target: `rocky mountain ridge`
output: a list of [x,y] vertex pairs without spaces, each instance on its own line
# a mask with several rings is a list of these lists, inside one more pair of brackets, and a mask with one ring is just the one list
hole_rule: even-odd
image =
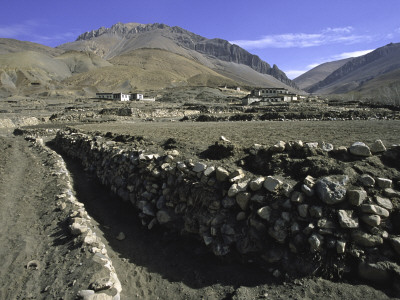
[[314,93],[326,92],[330,93],[341,92],[347,92],[359,88],[360,86],[373,79],[400,68],[400,43],[392,43],[379,48],[365,55],[358,57],[352,59],[326,77],[326,78],[306,89],[307,92]]
[[[102,56],[109,58],[139,48],[147,47],[152,48],[163,47],[161,39],[166,39],[174,44],[181,49],[177,49],[172,46],[167,50],[188,56],[193,56],[193,52],[211,58],[215,58],[227,62],[231,62],[245,65],[262,74],[270,75],[287,85],[293,87],[297,86],[275,65],[271,66],[257,56],[252,54],[240,47],[225,40],[217,38],[211,39],[206,38],[176,26],[172,27],[167,25],[158,23],[150,24],[127,23],[127,24],[118,23],[109,28],[102,27],[82,34],[77,38],[76,43],[82,43],[104,39],[108,37],[115,40],[112,46],[105,50]],[[76,49],[74,45],[63,44],[59,47],[63,49]],[[181,50],[192,51],[189,55]],[[147,40],[143,42],[144,38],[145,34]]]

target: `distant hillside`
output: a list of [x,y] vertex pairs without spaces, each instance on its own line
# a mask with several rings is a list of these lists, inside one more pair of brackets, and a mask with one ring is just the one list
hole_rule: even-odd
[[352,59],[351,57],[346,59],[339,60],[337,61],[327,62],[319,65],[301,75],[293,80],[293,81],[300,89],[305,90],[318,82],[323,80],[333,72],[339,68]]
[[199,86],[236,85],[235,81],[223,76],[199,63],[180,55],[159,49],[139,49],[117,56],[110,60],[111,66],[93,70],[73,76],[63,81],[64,84],[77,88],[82,87],[93,86],[102,91],[118,90],[124,92],[130,92],[138,89],[142,90],[167,87],[192,85]]
[[42,53],[51,56],[57,56],[63,53],[65,51],[60,49],[50,47],[35,43],[25,41],[21,41],[13,39],[4,38],[0,38],[0,54],[4,54],[21,52],[26,51],[32,51]]
[[[257,80],[255,85],[269,86],[276,81],[269,78],[269,76],[289,86],[295,87],[294,83],[275,65],[272,67],[257,56],[250,53],[236,45],[232,45],[228,41],[221,39],[208,39],[190,32],[179,27],[172,27],[162,24],[149,24],[145,25],[136,23],[131,23],[125,24],[119,23],[109,28],[103,28],[84,33],[74,42],[61,45],[58,49],[68,50],[91,51],[106,59],[109,59],[136,49],[145,48],[157,48],[166,50],[195,60],[202,64],[219,72],[226,76],[232,74],[237,78],[246,78],[246,75],[236,74],[242,70],[241,66],[246,66],[256,72],[250,75]],[[247,69],[245,73],[250,73]]]
[[336,70],[324,79],[306,89],[309,93],[330,94],[340,94],[367,88],[368,82],[386,74],[400,69],[400,43],[393,44],[393,43],[377,49],[365,55],[358,57],[352,59]]

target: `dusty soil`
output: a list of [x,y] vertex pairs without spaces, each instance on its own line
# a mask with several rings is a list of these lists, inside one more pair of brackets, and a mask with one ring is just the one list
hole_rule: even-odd
[[[93,219],[94,229],[104,242],[123,287],[121,299],[361,299],[386,299],[395,296],[397,292],[386,287],[374,287],[358,282],[334,282],[318,278],[304,278],[287,282],[277,281],[270,272],[248,262],[226,261],[215,258],[196,241],[188,237],[184,240],[160,230],[149,231],[141,226],[130,206],[123,202],[82,169],[79,163],[64,157],[72,175],[77,199],[82,202]],[[57,180],[50,172],[47,165],[47,157],[33,149],[22,137],[13,137],[9,130],[0,132],[0,260],[2,264],[0,271],[0,299],[74,299],[76,292],[87,287],[82,284],[93,270],[91,265],[85,263],[85,256],[72,243],[65,224],[66,214],[56,209],[54,196],[58,193]],[[134,137],[149,151],[160,151],[168,147],[175,148],[187,157],[198,158],[223,135],[237,145],[239,150],[234,159],[236,164],[246,148],[256,143],[271,145],[280,140],[288,141],[301,139],[305,142],[328,142],[338,146],[343,145],[347,146],[356,141],[370,143],[379,138],[387,145],[400,144],[400,120],[247,122],[194,123],[190,122],[144,122],[136,116],[131,118],[104,117],[101,123],[83,124],[73,117],[70,123],[62,122],[45,123],[24,129],[36,131],[45,128],[63,128],[67,125],[89,132],[99,131],[121,141]],[[66,112],[66,107],[73,105],[75,110],[85,113],[101,109],[102,104],[74,101],[65,104],[42,100],[33,102],[30,107],[10,102],[2,116],[14,118],[33,115],[47,119],[53,114]],[[25,266],[32,260],[39,260],[39,268]],[[115,238],[119,232],[124,232],[127,238],[121,242]],[[150,110],[155,107],[142,105]],[[119,122],[107,122],[112,118]]]
[[[381,139],[385,145],[400,144],[400,120],[357,120],[353,121],[283,121],[229,122],[154,122],[150,123],[140,122],[126,122],[78,125],[73,127],[84,131],[104,133],[111,132],[115,141],[138,141],[149,151],[160,151],[168,147],[174,148],[183,153],[184,157],[205,158],[203,153],[223,136],[232,142],[240,151],[255,144],[273,145],[281,140],[286,141],[302,140],[304,142],[324,142],[331,143],[335,146],[349,146],[358,140],[368,144],[373,143],[376,139]],[[240,153],[232,159],[240,160]],[[163,145],[162,149],[158,145]]]

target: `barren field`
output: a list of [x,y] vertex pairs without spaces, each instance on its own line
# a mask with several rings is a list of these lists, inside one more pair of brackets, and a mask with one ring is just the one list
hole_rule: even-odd
[[[63,156],[73,180],[73,188],[77,199],[84,204],[93,221],[93,230],[104,242],[122,285],[121,299],[361,299],[386,299],[398,296],[399,291],[387,286],[377,286],[345,278],[342,282],[335,282],[316,277],[298,278],[294,280],[274,278],[270,271],[251,263],[217,258],[196,240],[167,233],[160,228],[150,231],[143,227],[135,216],[134,208],[121,201],[90,174],[84,171],[79,162]],[[33,149],[22,137],[14,137],[10,129],[1,131],[0,174],[0,260],[2,261],[0,299],[74,299],[77,291],[89,288],[85,285],[93,267],[79,248],[75,247],[64,224],[65,212],[57,210],[54,203],[57,190],[57,182],[46,165],[47,157]],[[360,141],[369,144],[380,138],[386,146],[400,143],[400,120],[294,121],[208,122],[179,122],[175,116],[173,122],[164,117],[152,122],[146,122],[144,117],[111,117],[115,120],[105,119],[101,122],[81,122],[77,119],[50,122],[44,121],[32,126],[20,127],[29,132],[41,132],[45,129],[56,129],[71,126],[81,131],[103,133],[120,142],[135,142],[149,153],[171,148],[176,149],[187,158],[210,160],[204,156],[204,151],[224,136],[234,144],[238,152],[225,163],[238,164],[247,149],[254,144],[272,145],[279,141],[327,142],[337,146],[350,146],[353,142]],[[20,112],[15,112],[15,108],[8,108],[7,117],[22,117],[33,116],[35,112],[26,113],[27,107],[19,107]],[[40,261],[37,269],[28,263],[33,260]],[[125,240],[115,239],[121,231],[125,233]],[[65,113],[58,106],[51,113]],[[45,115],[45,105],[40,107],[40,116]],[[50,142],[54,135],[45,136],[45,141]],[[90,120],[97,120],[91,115]]]

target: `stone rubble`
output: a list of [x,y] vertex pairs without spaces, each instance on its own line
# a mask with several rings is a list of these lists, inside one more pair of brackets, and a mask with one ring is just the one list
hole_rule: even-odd
[[[274,158],[294,154],[296,164],[307,162],[306,168],[299,168],[302,172],[291,178],[278,174],[260,176],[243,169],[220,165],[216,162],[194,162],[179,156],[172,156],[168,153],[149,153],[124,144],[109,143],[106,137],[97,136],[68,129],[58,133],[55,139],[56,145],[69,156],[79,158],[85,168],[95,173],[102,183],[110,187],[112,191],[131,202],[136,208],[144,226],[148,228],[163,226],[168,230],[196,236],[218,257],[236,253],[262,264],[273,264],[273,269],[283,274],[312,274],[325,268],[336,268],[338,273],[348,269],[345,265],[346,260],[356,260],[359,265],[376,263],[376,258],[396,264],[400,250],[400,232],[397,218],[399,211],[400,193],[397,189],[400,177],[387,178],[362,172],[355,165],[376,155],[400,159],[400,149],[395,147],[384,150],[384,145],[376,141],[371,149],[365,144],[358,141],[349,147],[327,147],[320,149],[317,143],[289,142],[280,142],[269,148],[261,146],[248,152],[250,158],[257,162],[267,157],[266,163],[274,164]],[[355,167],[343,169],[341,173],[329,174],[321,163],[316,164],[314,169],[309,169],[308,164],[314,162],[308,157],[329,159],[335,168],[335,157],[348,157]],[[84,222],[79,219],[74,219],[78,224],[70,230],[79,235]],[[328,257],[337,257],[333,265],[324,259]],[[280,256],[271,255],[278,248]],[[89,231],[81,233],[87,236],[94,233]]]

